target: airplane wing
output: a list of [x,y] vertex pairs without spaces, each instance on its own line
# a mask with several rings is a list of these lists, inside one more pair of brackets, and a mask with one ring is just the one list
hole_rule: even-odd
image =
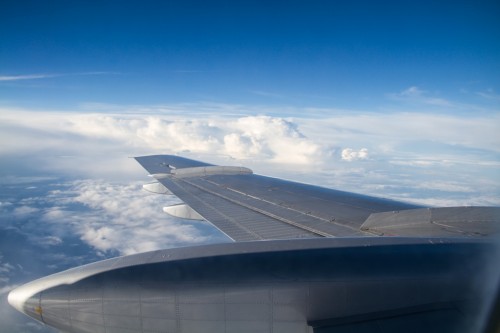
[[249,168],[213,165],[176,156],[156,155],[135,158],[156,181],[143,187],[151,192],[177,195],[184,204],[163,208],[167,213],[184,218],[207,220],[232,238],[235,242],[159,250],[105,260],[47,276],[18,287],[9,293],[8,302],[21,312],[41,322],[66,332],[189,332],[193,333],[222,332],[230,333],[249,332],[271,333],[390,332],[494,332],[498,327],[500,242],[491,235],[499,235],[500,207],[472,207],[430,208],[255,175]]
[[155,155],[134,158],[159,182],[144,187],[158,193],[170,193],[181,199],[185,204],[163,209],[168,213],[180,217],[205,219],[234,240],[239,241],[323,237],[388,236],[432,237],[487,236],[500,232],[497,221],[500,214],[499,208],[491,207],[464,207],[430,208],[384,199],[257,175],[247,168],[230,166],[217,166],[173,155]]

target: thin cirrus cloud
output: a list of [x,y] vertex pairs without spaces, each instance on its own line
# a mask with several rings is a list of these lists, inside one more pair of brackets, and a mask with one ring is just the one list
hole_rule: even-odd
[[61,75],[51,74],[33,74],[29,75],[4,75],[0,76],[0,81],[11,81],[28,80],[39,79],[52,78]]
[[66,73],[42,74],[35,74],[13,75],[0,75],[0,81],[12,81],[31,80],[46,79],[58,77],[73,76],[99,75],[119,74],[115,72],[97,71],[91,71],[93,72],[88,72]]
[[437,107],[448,108],[454,107],[455,108],[459,107],[460,105],[449,100],[439,97],[433,96],[428,92],[416,86],[412,86],[398,93],[392,93],[387,95],[390,99],[398,101],[429,105]]
[[279,98],[281,98],[280,99],[285,97],[284,95],[272,92],[265,91],[259,90],[250,90],[252,91],[248,91],[252,94],[266,97]]
[[496,93],[495,93],[493,89],[488,89],[487,91],[479,92],[476,93],[477,95],[489,100],[500,101],[500,94]]

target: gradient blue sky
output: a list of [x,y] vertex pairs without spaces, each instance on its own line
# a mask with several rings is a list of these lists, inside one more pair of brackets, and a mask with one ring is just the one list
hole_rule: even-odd
[[[0,77],[0,105],[63,108],[74,107],[87,102],[121,104],[149,104],[203,101],[231,103],[349,108],[360,108],[374,111],[391,104],[386,95],[414,86],[442,98],[481,105],[498,104],[500,76],[500,4],[496,1],[145,1],[4,1],[0,6]],[[492,95],[489,99],[477,94]]]
[[177,203],[179,199],[140,192],[141,184],[149,181],[145,171],[128,156],[171,153],[219,164],[248,166],[258,173],[355,192],[434,206],[500,205],[500,1],[0,1],[0,331],[48,332],[7,305],[6,292],[28,280],[106,257],[170,247],[228,241],[208,224],[175,219],[163,213],[160,207]]

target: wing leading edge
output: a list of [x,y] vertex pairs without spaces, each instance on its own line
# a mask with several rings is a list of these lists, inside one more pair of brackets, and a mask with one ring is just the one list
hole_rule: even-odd
[[384,199],[257,175],[247,168],[218,166],[177,156],[167,155],[154,155],[135,158],[150,174],[171,193],[179,198],[197,215],[211,223],[234,240],[240,241],[322,237],[390,236],[423,236],[427,237],[486,236],[499,232],[500,208],[488,207],[430,208]]

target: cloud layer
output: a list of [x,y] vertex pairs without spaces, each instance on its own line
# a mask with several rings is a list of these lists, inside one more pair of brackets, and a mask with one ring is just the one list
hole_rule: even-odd
[[358,151],[354,151],[354,150],[350,148],[347,148],[342,150],[341,156],[342,160],[348,161],[363,160],[368,159],[369,155],[368,154],[368,149],[364,148],[363,148]]
[[[494,204],[499,202],[498,168],[500,164],[500,114],[458,116],[445,114],[407,113],[360,113],[333,111],[322,117],[308,117],[306,109],[302,110],[302,117],[276,117],[261,115],[229,115],[230,105],[210,105],[210,116],[205,113],[207,105],[177,105],[173,106],[123,108],[122,113],[116,105],[111,112],[101,113],[25,111],[4,109],[0,111],[0,153],[4,158],[6,171],[15,166],[18,172],[25,169],[28,174],[34,165],[46,175],[55,173],[84,178],[119,180],[139,179],[145,172],[126,156],[164,153],[179,154],[220,164],[246,165],[257,172],[349,190],[424,203],[445,201],[460,204]],[[419,96],[425,93],[413,86],[402,95]],[[441,183],[424,191],[421,184]],[[473,192],[462,191],[463,188],[474,188]],[[241,111],[243,106],[233,106]],[[204,110],[198,114],[193,109]]]
[[[74,183],[69,190],[75,194],[66,203],[78,203],[90,208],[85,214],[77,216],[71,216],[77,234],[81,235],[81,239],[98,250],[103,251],[116,250],[125,255],[164,248],[206,243],[210,242],[227,240],[222,234],[218,234],[215,230],[201,222],[194,222],[176,219],[169,216],[162,212],[161,207],[167,205],[178,203],[178,199],[162,195],[149,194],[141,190],[141,184],[121,185],[98,181],[88,180]],[[62,208],[55,211],[47,212],[44,217],[48,222],[61,221],[68,222],[66,211]],[[55,193],[54,196],[61,198],[67,197],[65,193]]]
[[[227,241],[222,234],[206,223],[175,219],[162,212],[162,206],[178,203],[178,199],[167,196],[150,194],[141,190],[141,183],[149,181],[145,171],[129,156],[166,153],[177,154],[218,164],[248,166],[258,173],[350,191],[437,206],[478,205],[500,205],[500,117],[498,113],[458,115],[441,113],[394,112],[390,113],[346,112],[337,110],[286,108],[286,113],[295,117],[258,115],[259,110],[238,105],[198,104],[163,106],[139,106],[129,107],[89,104],[82,109],[69,112],[34,111],[4,108],[0,110],[0,235],[0,292],[2,326],[11,331],[34,331],[41,327],[28,328],[23,317],[6,305],[6,292],[16,284],[71,267],[108,257],[170,247]],[[413,100],[426,105],[442,104],[423,90],[413,87],[394,97],[403,100]],[[283,110],[262,108],[267,114],[280,114]],[[36,253],[44,253],[43,261],[37,259]]]
[[[102,254],[118,253],[123,255],[165,248],[214,242],[229,241],[226,237],[206,222],[193,221],[174,218],[164,213],[161,207],[179,203],[178,199],[172,196],[152,194],[143,190],[140,183],[119,184],[100,180],[56,180],[42,183],[40,189],[22,186],[22,183],[15,184],[17,198],[6,199],[3,194],[0,209],[1,229],[10,228],[21,231],[25,229],[35,230],[26,234],[32,243],[44,247],[58,246],[76,237]],[[11,268],[8,264],[0,264],[0,273]],[[8,186],[1,189],[8,192]],[[25,225],[19,224],[20,220]]]

